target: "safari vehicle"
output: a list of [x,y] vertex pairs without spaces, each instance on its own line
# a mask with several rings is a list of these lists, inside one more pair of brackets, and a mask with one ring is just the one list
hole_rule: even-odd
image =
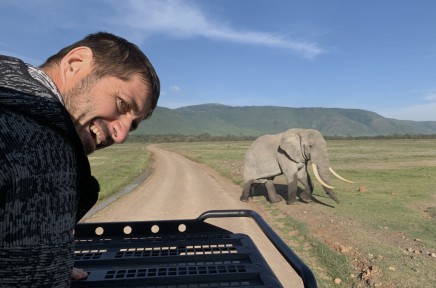
[[119,222],[79,223],[75,230],[76,245],[75,258],[75,267],[79,267],[88,272],[88,278],[84,280],[74,281],[71,287],[152,287],[167,288],[228,287],[283,287],[254,243],[248,235],[231,232],[206,222],[207,218],[238,217],[251,217],[296,273],[300,276],[305,287],[318,287],[315,278],[310,269],[286,244],[262,218],[257,212],[250,210],[212,210],[201,214],[197,219],[181,220]]

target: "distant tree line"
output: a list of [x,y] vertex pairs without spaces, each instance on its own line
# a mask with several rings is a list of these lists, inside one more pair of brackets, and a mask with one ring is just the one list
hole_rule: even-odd
[[[190,142],[213,141],[251,141],[255,140],[259,136],[235,135],[217,136],[211,135],[207,133],[203,133],[196,135],[182,135],[178,134],[158,135],[129,135],[127,141],[130,142],[158,143],[179,142]],[[324,135],[325,140],[352,140],[375,139],[436,139],[436,134],[392,134],[390,135],[364,136],[357,136],[347,135],[345,136],[333,135],[334,136]]]
[[196,135],[182,135],[178,134],[158,135],[129,135],[127,141],[132,142],[145,142],[158,143],[179,142],[190,142],[213,141],[250,141],[255,139],[255,136],[239,135],[214,136],[207,133],[203,133]]
[[399,134],[395,133],[395,134],[384,135],[368,136],[353,136],[349,135],[345,136],[340,136],[336,135],[332,136],[324,136],[325,139],[336,140],[353,140],[374,139],[436,139],[436,134]]

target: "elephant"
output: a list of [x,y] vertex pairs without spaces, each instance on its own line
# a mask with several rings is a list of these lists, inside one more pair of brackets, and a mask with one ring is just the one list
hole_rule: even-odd
[[338,175],[330,166],[326,143],[325,139],[319,131],[312,129],[308,129],[292,128],[282,133],[271,135],[264,135],[257,138],[248,149],[245,155],[243,169],[244,186],[240,200],[244,202],[248,202],[252,185],[256,181],[260,181],[265,183],[267,189],[268,199],[272,204],[281,201],[282,197],[278,195],[275,189],[273,180],[276,176],[284,174],[287,182],[288,194],[287,204],[293,204],[297,203],[297,180],[304,186],[304,190],[299,196],[302,201],[310,203],[313,190],[313,185],[307,167],[310,160],[315,177],[322,186],[326,194],[337,203],[340,203],[333,190],[334,189],[330,184],[329,171],[338,178],[343,181],[350,183],[355,183]]

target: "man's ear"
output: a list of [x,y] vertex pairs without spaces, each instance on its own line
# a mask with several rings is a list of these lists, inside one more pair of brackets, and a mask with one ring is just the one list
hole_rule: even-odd
[[92,71],[92,65],[93,55],[92,50],[88,47],[84,46],[80,46],[73,49],[66,55],[62,59],[60,63],[60,71],[62,79],[64,83],[71,83],[81,79],[87,75]]

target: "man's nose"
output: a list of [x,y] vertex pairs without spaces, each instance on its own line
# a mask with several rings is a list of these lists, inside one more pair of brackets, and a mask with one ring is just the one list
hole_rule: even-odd
[[124,117],[123,119],[118,119],[112,122],[112,133],[111,137],[115,143],[122,143],[127,137],[128,133],[129,133],[132,122],[128,117]]

